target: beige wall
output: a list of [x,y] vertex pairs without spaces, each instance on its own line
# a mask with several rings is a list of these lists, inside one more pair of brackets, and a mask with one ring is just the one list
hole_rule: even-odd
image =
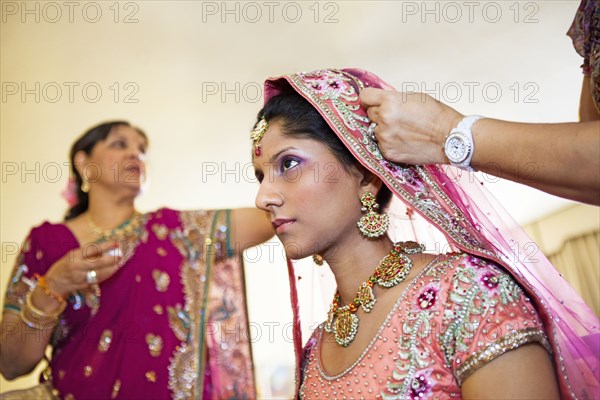
[[564,242],[570,239],[589,232],[598,231],[600,227],[600,208],[593,206],[581,204],[574,204],[555,211],[544,217],[531,222],[523,226],[524,229],[528,234],[538,245],[543,253],[547,255],[551,255],[559,251]]

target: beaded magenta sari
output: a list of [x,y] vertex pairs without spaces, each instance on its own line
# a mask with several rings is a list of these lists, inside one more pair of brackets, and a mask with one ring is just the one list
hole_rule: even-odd
[[[53,384],[63,399],[116,399],[120,398],[155,399],[211,399],[256,397],[251,352],[247,331],[248,326],[242,260],[232,255],[229,239],[229,211],[201,211],[183,212],[162,209],[142,216],[143,224],[120,244],[124,254],[124,264],[116,274],[100,284],[101,296],[95,303],[87,293],[72,295],[51,341],[53,351],[50,364]],[[79,244],[65,224],[51,224],[46,222],[30,232],[10,281],[5,302],[5,312],[19,311],[35,273],[42,275],[57,260],[70,250],[78,248]]]
[[[298,312],[295,307],[296,327],[295,346],[298,362],[298,393],[312,399],[317,392],[322,397],[341,397],[425,398],[443,395],[430,390],[434,385],[459,388],[464,376],[465,366],[458,365],[463,361],[480,366],[516,346],[533,341],[543,344],[552,355],[562,398],[600,398],[599,386],[600,372],[599,366],[600,334],[598,318],[541,253],[531,254],[532,241],[485,189],[473,175],[448,166],[416,166],[396,165],[384,159],[368,130],[370,122],[357,94],[364,87],[393,89],[373,74],[359,69],[328,69],[273,78],[265,82],[265,101],[282,92],[295,91],[305,98],[321,115],[357,160],[381,179],[404,205],[409,216],[405,221],[396,221],[396,225],[412,225],[414,236],[404,235],[401,240],[419,239],[418,232],[434,227],[444,235],[452,250],[470,255],[441,260],[424,275],[413,281],[414,294],[407,288],[406,297],[415,300],[396,304],[400,308],[412,304],[416,310],[403,310],[395,328],[389,320],[399,317],[392,313],[381,328],[397,333],[393,343],[381,343],[385,351],[372,343],[355,366],[357,370],[349,369],[343,381],[323,373],[315,359],[320,331],[310,339],[302,357]],[[434,330],[413,330],[417,321],[437,321],[427,311],[443,288],[449,301],[459,308],[445,310],[446,317],[440,316],[440,324],[448,323],[458,329],[436,331],[437,336],[424,337],[415,341],[415,335]],[[393,366],[382,379],[383,391],[371,394],[365,390],[375,387],[381,376],[381,372],[369,383],[372,371],[388,353],[394,358]],[[507,335],[492,336],[486,332],[483,313],[503,330]],[[466,308],[459,305],[471,298],[477,300],[463,317],[470,318],[470,326],[457,321]],[[439,276],[442,263],[454,283],[443,284]],[[419,353],[419,346],[430,342],[439,347],[435,350],[424,349]],[[459,351],[473,354],[479,348],[475,358],[457,358]],[[452,367],[449,379],[439,373],[444,365]],[[290,266],[293,303],[297,295],[294,289],[294,272]],[[510,320],[516,317],[522,325],[518,330]],[[505,311],[513,306],[522,316]],[[353,385],[360,385],[342,395],[338,390],[351,389]],[[460,397],[458,388],[451,396]],[[373,355],[375,363],[366,360]]]

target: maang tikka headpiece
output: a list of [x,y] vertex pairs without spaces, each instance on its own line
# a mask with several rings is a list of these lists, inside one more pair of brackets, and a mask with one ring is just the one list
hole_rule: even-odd
[[251,138],[254,143],[254,153],[257,157],[261,155],[261,148],[260,141],[264,135],[268,128],[268,123],[263,116],[257,124],[251,133]]

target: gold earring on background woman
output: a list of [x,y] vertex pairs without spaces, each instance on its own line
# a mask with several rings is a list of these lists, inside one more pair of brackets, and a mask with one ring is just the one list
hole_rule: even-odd
[[89,181],[85,178],[82,177],[82,181],[81,188],[82,192],[87,193],[89,193],[90,188]]

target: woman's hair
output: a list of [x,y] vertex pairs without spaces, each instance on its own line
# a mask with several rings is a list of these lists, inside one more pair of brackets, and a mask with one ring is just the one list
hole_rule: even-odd
[[[75,165],[75,156],[80,150],[90,155],[93,149],[98,142],[105,140],[110,133],[115,127],[122,126],[132,127],[129,122],[125,121],[110,121],[96,126],[90,129],[77,139],[71,148],[70,153],[71,172],[72,172],[76,186],[75,190],[77,198],[77,203],[66,212],[65,221],[76,217],[86,211],[89,205],[89,195],[81,190],[83,180]],[[142,137],[147,140],[146,134],[138,128],[133,127]]]
[[[372,174],[359,163],[333,131],[325,120],[309,102],[296,92],[290,91],[272,97],[258,114],[258,122],[264,117],[267,122],[277,121],[280,125],[284,135],[304,137],[319,141],[327,146],[349,173],[354,168],[368,176]],[[393,193],[383,184],[377,195],[377,200],[382,210],[389,204]]]

